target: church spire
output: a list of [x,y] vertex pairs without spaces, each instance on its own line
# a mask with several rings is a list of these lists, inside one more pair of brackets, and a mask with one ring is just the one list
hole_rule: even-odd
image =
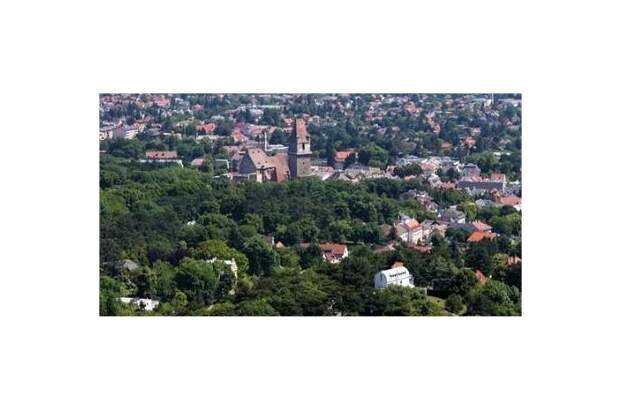
[[291,135],[289,140],[288,155],[289,168],[291,177],[296,177],[308,175],[310,174],[310,158],[312,153],[310,147],[310,138],[306,128],[305,121],[302,119],[296,119],[293,125]]

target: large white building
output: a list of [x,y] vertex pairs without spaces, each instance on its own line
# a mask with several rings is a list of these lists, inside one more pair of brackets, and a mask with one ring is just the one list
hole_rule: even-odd
[[414,287],[414,282],[413,277],[405,266],[398,266],[390,269],[383,270],[375,274],[374,278],[374,282],[375,288],[380,289],[386,288],[386,287],[391,285],[409,287]]

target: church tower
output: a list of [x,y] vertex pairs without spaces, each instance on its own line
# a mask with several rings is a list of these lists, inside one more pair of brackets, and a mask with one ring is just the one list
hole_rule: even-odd
[[294,178],[306,176],[310,174],[310,163],[311,159],[310,138],[305,127],[305,123],[303,119],[296,119],[294,124],[292,133],[289,139],[288,152],[288,160],[289,170],[291,178]]

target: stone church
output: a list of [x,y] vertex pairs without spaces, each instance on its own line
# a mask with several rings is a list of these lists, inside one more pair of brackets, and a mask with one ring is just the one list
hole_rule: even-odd
[[281,153],[271,156],[267,155],[261,148],[249,148],[239,163],[238,170],[239,177],[245,179],[255,180],[259,182],[270,181],[280,182],[286,180],[310,175],[311,171],[311,156],[310,137],[306,129],[305,123],[303,119],[296,119],[289,141],[287,153]]

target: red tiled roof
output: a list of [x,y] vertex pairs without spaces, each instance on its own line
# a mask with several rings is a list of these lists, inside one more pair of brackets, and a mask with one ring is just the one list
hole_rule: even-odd
[[196,126],[197,130],[201,130],[205,132],[206,133],[210,133],[214,131],[217,127],[218,126],[214,123],[205,123],[207,124],[203,124]]
[[472,222],[472,224],[478,232],[479,231],[491,231],[492,229],[492,227],[478,220],[476,220]]
[[146,158],[151,159],[176,159],[177,157],[177,151],[146,151],[145,154]]
[[479,282],[483,285],[487,283],[488,279],[480,270],[476,270],[474,274]]
[[449,190],[457,188],[456,187],[456,183],[452,182],[443,182],[440,184],[440,188],[445,190]]
[[476,231],[471,234],[467,240],[467,242],[479,242],[484,239],[488,239],[490,240],[495,238],[497,234],[489,232]]
[[350,155],[354,153],[354,151],[352,150],[345,150],[343,151],[337,151],[334,157],[335,160],[338,161],[345,161],[349,156]]
[[495,181],[502,181],[506,179],[506,178],[505,174],[501,173],[492,173],[490,177],[490,180]]
[[512,196],[503,197],[499,197],[497,202],[501,203],[503,205],[514,206],[520,204],[521,204],[521,198],[518,197],[514,195],[510,195]]
[[344,257],[345,253],[346,253],[347,249],[346,245],[342,244],[328,243],[323,244],[319,244],[320,249],[321,249],[326,260],[330,262],[336,261]]
[[343,244],[330,243],[326,243],[324,244],[320,244],[319,246],[323,252],[329,252],[336,255],[344,255],[345,252],[347,247]]

